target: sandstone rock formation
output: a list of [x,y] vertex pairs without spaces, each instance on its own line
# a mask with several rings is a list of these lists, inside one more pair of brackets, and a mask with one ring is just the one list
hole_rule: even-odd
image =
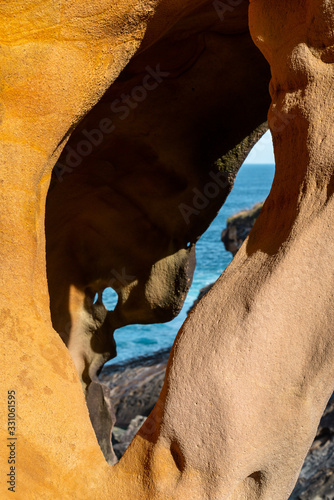
[[[195,243],[214,217],[230,191],[237,172],[251,147],[267,128],[265,122],[268,104],[267,89],[268,67],[252,41],[247,26],[247,4],[243,3],[223,23],[210,3],[182,19],[155,44],[135,56],[100,101],[75,130],[55,167],[46,205],[46,229],[47,263],[52,323],[68,347],[81,379],[90,413],[96,413],[101,407],[101,414],[96,420],[102,420],[108,438],[113,420],[108,421],[103,401],[97,406],[97,386],[91,387],[91,382],[107,360],[116,356],[116,348],[113,336],[115,329],[134,323],[156,323],[171,320],[181,309],[191,283],[195,262]],[[114,311],[107,312],[101,300],[103,290],[110,285],[118,294],[118,302]],[[110,450],[106,456],[112,464],[113,456]],[[99,300],[93,304],[94,295],[99,294]]]
[[[105,366],[100,376],[101,380],[111,389],[111,396],[115,402],[117,420],[116,425],[121,427],[114,427],[113,432],[114,448],[118,457],[122,456],[133,438],[149,414],[161,391],[164,375],[169,353],[169,349],[165,349],[146,357],[135,358],[127,363],[122,363]],[[334,464],[334,396],[332,396],[321,419],[317,434],[303,465],[298,481],[289,500],[332,500],[334,489],[334,476],[333,472]]]
[[[141,45],[142,54],[183,20],[191,32],[197,32],[191,12],[205,2],[154,1],[70,2],[63,4],[22,0],[1,3],[1,106],[0,110],[1,164],[1,326],[2,391],[1,441],[15,449],[15,470],[10,470],[6,451],[0,458],[1,477],[12,474],[18,498],[143,499],[286,499],[291,492],[333,386],[333,177],[332,82],[334,7],[326,0],[303,2],[251,0],[249,21],[252,37],[269,62],[272,74],[269,125],[273,134],[277,169],[272,191],[251,233],[224,275],[196,307],[180,331],[169,359],[165,382],[157,404],[119,463],[111,468],[105,460],[94,435],[80,383],[87,389],[105,355],[105,336],[109,341],[107,356],[111,356],[111,338],[104,331],[83,341],[80,332],[97,331],[113,318],[100,307],[91,315],[91,291],[83,294],[82,285],[95,280],[95,270],[88,269],[88,277],[82,276],[80,266],[89,260],[89,248],[70,246],[67,252],[82,256],[82,263],[74,261],[73,279],[68,294],[73,344],[70,348],[79,376],[70,355],[51,322],[45,258],[44,213],[51,171],[76,124],[98,101]],[[230,155],[238,160],[238,147],[251,129],[238,135],[227,106],[224,119],[229,121],[222,146],[209,143],[213,134],[204,135],[202,152],[208,170],[179,152],[177,165],[185,178],[185,195],[200,184],[204,190],[212,164],[228,168]],[[165,238],[167,250],[159,247],[151,262],[155,271],[165,258],[186,251],[178,228],[171,227]],[[219,13],[237,47],[241,37],[238,27],[246,2],[231,2]],[[204,216],[200,213],[189,234],[196,239],[224,198],[223,194],[212,200]],[[8,434],[8,391],[15,391],[17,405],[15,438]],[[191,115],[178,132],[179,142],[186,144],[193,131],[209,122],[193,123]],[[127,145],[118,138],[115,155],[129,149],[134,166],[138,143]],[[60,291],[65,273],[72,273],[72,263],[58,274],[47,266]],[[228,75],[229,61],[214,57],[222,82]],[[111,179],[104,169],[105,180],[91,178],[103,196]],[[155,151],[145,146],[138,158],[140,169],[146,174],[145,159]],[[143,280],[145,292],[159,310],[161,297],[153,285],[149,294]],[[148,206],[151,196],[150,184],[138,180],[138,195],[147,189]],[[65,193],[70,205],[68,220],[76,210],[70,186]],[[263,77],[262,72],[253,88],[247,80],[249,102]],[[91,187],[78,181],[78,199]],[[1,498],[12,494],[4,480],[1,484]],[[61,220],[66,219],[61,205],[54,204]],[[98,156],[104,166],[107,161],[103,147]],[[156,215],[164,218],[166,208],[161,204]],[[169,156],[153,165],[162,169]],[[247,67],[248,54],[236,69]],[[101,206],[93,199],[92,205],[99,215]],[[203,439],[203,422],[211,432]],[[201,119],[213,112],[210,107],[202,112]],[[145,209],[136,198],[135,208]],[[126,168],[120,159],[115,168]],[[207,82],[213,64],[207,66]],[[162,278],[152,274],[153,283]],[[188,197],[176,201],[187,204]],[[168,274],[162,263],[161,274]],[[81,175],[71,172],[73,180]],[[55,212],[51,219],[57,227]],[[242,49],[233,57],[242,57]]]

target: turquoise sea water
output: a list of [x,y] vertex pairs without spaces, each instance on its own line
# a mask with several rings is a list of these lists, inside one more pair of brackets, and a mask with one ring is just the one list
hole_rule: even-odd
[[[117,363],[135,357],[150,354],[162,348],[171,346],[178,331],[185,319],[187,311],[196,299],[201,288],[217,280],[220,275],[232,260],[231,254],[226,252],[223,244],[220,239],[222,230],[226,227],[226,219],[240,210],[250,208],[256,203],[264,200],[269,193],[274,175],[274,165],[254,164],[244,164],[237,175],[234,187],[226,202],[215,219],[196,245],[196,254],[197,264],[192,285],[182,310],[178,317],[169,323],[150,325],[130,325],[115,332],[118,356],[107,364]],[[106,290],[103,298],[107,309],[114,309],[113,296]]]

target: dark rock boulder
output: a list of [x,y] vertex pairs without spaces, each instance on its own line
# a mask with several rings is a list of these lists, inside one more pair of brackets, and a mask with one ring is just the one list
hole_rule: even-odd
[[244,210],[234,215],[227,220],[227,226],[222,232],[221,236],[221,240],[224,244],[226,251],[231,252],[233,256],[237,253],[243,242],[249,234],[261,210],[264,203],[258,203],[249,210]]

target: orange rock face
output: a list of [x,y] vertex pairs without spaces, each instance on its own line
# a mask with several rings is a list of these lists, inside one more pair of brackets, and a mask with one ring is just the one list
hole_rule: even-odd
[[[248,109],[243,130],[239,137],[235,118],[221,142],[213,124],[224,126],[218,116],[226,108],[226,119],[231,120],[227,96],[215,107],[217,85],[209,83],[211,67],[214,78],[223,80],[230,50],[244,62],[233,69],[243,79],[253,71],[241,53],[244,47],[253,55],[247,32],[243,38],[240,21],[244,13],[243,1],[211,7],[225,27],[216,41],[210,15],[203,2],[120,2],[66,3],[8,2],[1,4],[0,202],[1,266],[1,356],[2,360],[0,486],[1,498],[9,498],[14,488],[18,498],[199,499],[288,499],[333,385],[333,152],[332,109],[334,9],[326,0],[299,3],[252,0],[249,24],[254,41],[269,62],[272,71],[269,125],[273,134],[277,166],[273,188],[252,231],[229,268],[192,312],[179,333],[170,356],[165,383],[157,405],[119,463],[111,468],[103,457],[90,422],[80,380],[85,387],[83,360],[95,370],[94,359],[107,352],[81,341],[93,314],[89,295],[108,283],[102,258],[119,271],[128,260],[145,269],[136,286],[148,300],[144,308],[142,296],[122,287],[120,317],[104,314],[102,326],[108,321],[107,342],[115,317],[119,323],[141,314],[155,320],[157,303],[167,315],[176,312],[187,286],[171,293],[169,286],[189,265],[186,243],[195,241],[227,194],[221,192],[188,226],[190,240],[184,241],[184,223],[175,210],[181,202],[189,206],[193,189],[205,188],[212,166],[227,168],[232,149],[243,141],[261,122],[261,110]],[[132,83],[143,83],[142,66],[158,60],[161,53],[166,59],[167,73],[182,69],[168,84],[159,86],[127,121],[120,119],[113,139],[99,144],[90,157],[49,191],[47,226],[51,315],[47,282],[44,227],[46,199],[52,169],[75,126],[110,88],[101,101],[76,131],[68,145],[77,148],[82,134],[103,121],[105,131],[111,125],[103,111]],[[90,260],[70,241],[79,225],[90,221],[81,198],[88,195],[97,217],[82,243],[97,252],[98,272],[88,266]],[[205,57],[192,58],[192,44],[183,43],[185,52],[173,50],[173,42],[187,32],[199,43],[199,23],[204,23]],[[71,326],[64,341],[75,340],[70,354],[52,324],[64,313],[63,290],[67,293]],[[148,240],[149,256],[130,251],[139,212],[144,213],[138,235]],[[107,230],[95,248],[89,232],[101,227]],[[149,172],[153,165],[164,200],[160,200]],[[159,296],[157,282],[167,275],[168,293]],[[115,210],[109,197],[117,188],[123,197]],[[111,85],[144,41],[139,53],[117,82]],[[128,188],[119,171],[123,171],[139,189]],[[179,108],[169,104],[171,94],[182,96]],[[187,88],[191,83],[199,94],[192,102]],[[159,226],[163,236],[157,241],[150,228]],[[242,157],[234,150],[234,173]],[[206,143],[199,161],[197,141]],[[189,60],[198,64],[198,73],[188,69]],[[121,237],[113,244],[113,225]],[[172,128],[173,148],[165,135]],[[102,325],[94,323],[90,340]],[[266,72],[261,68],[259,81],[266,82]],[[166,256],[171,256],[174,265],[165,267]],[[240,96],[247,81],[237,89],[235,100]],[[171,221],[165,216],[166,209],[175,215]],[[129,237],[122,226],[130,221]],[[120,169],[104,168],[109,161]],[[74,258],[67,261],[69,244]],[[63,317],[56,328],[62,333]],[[184,184],[174,195],[182,177]]]

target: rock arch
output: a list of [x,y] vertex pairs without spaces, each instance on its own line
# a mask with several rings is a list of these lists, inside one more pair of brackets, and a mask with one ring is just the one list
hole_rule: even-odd
[[[332,83],[333,7],[324,0],[297,3],[252,0],[249,23],[252,36],[272,67],[269,125],[273,133],[277,169],[273,188],[251,233],[231,265],[194,310],[178,334],[170,357],[165,383],[157,405],[117,466],[106,464],[91,427],[78,376],[68,351],[51,324],[45,257],[44,212],[51,171],[72,130],[101,97],[144,41],[139,52],[116,85],[124,86],[132,79],[154,100],[163,99],[163,85],[149,93],[143,84],[153,87],[152,72],[143,75],[135,63],[153,52],[158,35],[182,37],[177,28],[183,21],[192,35],[198,33],[197,21],[211,19],[206,10],[212,4],[168,2],[95,3],[90,6],[76,2],[61,6],[45,3],[42,17],[38,2],[9,2],[1,7],[1,141],[1,320],[3,373],[2,388],[2,443],[7,441],[8,390],[17,391],[17,493],[22,498],[96,498],[102,495],[116,498],[287,499],[333,387],[333,300],[333,246]],[[162,187],[167,190],[169,181],[186,195],[177,201],[192,206],[187,196],[218,174],[218,167],[232,165],[234,173],[242,156],[237,146],[259,124],[250,109],[241,140],[235,127],[231,138],[219,139],[219,130],[205,138],[198,166],[190,172],[187,166],[186,140],[171,153],[182,155],[182,183],[178,176],[163,175]],[[132,140],[131,128],[155,115],[144,111],[143,91],[137,89],[128,105],[143,103],[135,118],[119,126],[113,163],[121,162],[123,149],[138,157],[143,171],[148,159],[166,170],[168,147],[161,160],[150,143]],[[205,214],[184,239],[181,222],[179,238],[167,230],[166,247],[158,250],[148,265],[159,267],[167,257],[181,262],[180,269],[188,267],[189,243],[195,240],[227,193],[223,192],[203,209]],[[187,286],[181,270],[180,295],[159,295],[152,284],[145,293],[150,306],[142,309],[165,317],[176,312]],[[99,274],[74,288],[71,309],[91,312],[86,288],[99,279]],[[229,37],[244,14],[245,2],[232,2],[222,21]],[[88,114],[68,143],[72,149],[84,131],[90,145],[99,138]],[[112,124],[98,114],[110,97],[112,86],[92,112],[106,131]],[[70,216],[56,200],[50,228]],[[64,269],[54,273],[55,290],[63,288]],[[102,168],[106,161],[102,144],[94,159]],[[9,473],[7,456],[1,454],[1,477]],[[78,169],[63,179],[64,187],[80,177]],[[160,143],[166,125],[159,122],[154,140]],[[206,108],[201,110],[202,123],[213,125]],[[205,37],[212,54],[218,37]],[[72,190],[69,186],[66,201],[71,205]],[[104,325],[103,311],[94,315]],[[157,78],[163,78],[156,66],[152,66]],[[57,183],[48,194],[56,197]],[[199,132],[196,123],[184,124]],[[84,184],[79,188],[87,193],[90,187]],[[72,333],[74,315],[67,330]],[[82,161],[83,170],[93,168]],[[7,484],[0,485],[6,497]],[[81,154],[88,150],[81,144]]]

